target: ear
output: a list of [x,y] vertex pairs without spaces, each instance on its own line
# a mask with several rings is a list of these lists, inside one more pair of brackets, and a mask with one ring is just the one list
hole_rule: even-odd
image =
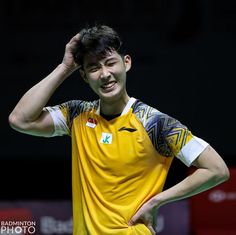
[[80,74],[83,79],[87,84],[88,82],[88,80],[85,73],[83,69],[79,69]]
[[124,58],[124,63],[126,68],[126,72],[128,72],[130,69],[132,64],[131,57],[129,55],[125,55]]

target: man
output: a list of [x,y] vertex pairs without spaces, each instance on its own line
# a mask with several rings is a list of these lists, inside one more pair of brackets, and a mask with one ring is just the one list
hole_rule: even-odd
[[[192,196],[208,189],[228,179],[229,173],[227,166],[217,152],[203,140],[195,136],[183,125],[175,119],[151,107],[139,100],[129,96],[126,90],[126,73],[131,69],[131,57],[125,53],[123,44],[118,34],[110,27],[102,25],[86,28],[72,38],[66,46],[64,57],[62,63],[56,67],[54,71],[25,93],[9,116],[9,123],[16,130],[27,134],[47,137],[65,135],[70,135],[72,142],[72,177],[73,199],[73,235],[80,235],[134,235],[155,234],[153,226],[153,214],[161,206],[167,203]],[[98,96],[100,100],[90,101],[74,100],[52,107],[45,107],[48,101],[59,85],[78,69],[84,80]],[[164,183],[172,161],[175,156],[188,166],[192,165],[196,166],[196,171],[175,186],[163,191]]]

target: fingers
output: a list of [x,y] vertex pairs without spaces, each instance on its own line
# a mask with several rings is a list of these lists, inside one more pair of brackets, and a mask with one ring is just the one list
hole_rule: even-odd
[[[148,221],[142,221],[147,227],[150,231],[152,234],[152,235],[156,235],[156,233],[152,225],[152,220]],[[132,218],[128,224],[130,226],[132,226],[137,223],[140,219],[139,219],[135,222]]]
[[139,215],[139,213],[136,214],[136,215],[132,217],[128,224],[130,226],[132,226],[139,222],[140,222],[146,225],[149,230],[151,231],[152,235],[155,235],[156,233],[153,227],[153,218],[150,214],[149,216],[147,215]]
[[129,226],[131,226],[138,222],[139,218],[140,220],[139,216],[140,218],[139,213],[138,213],[136,214],[132,217],[128,223]]
[[150,231],[151,231],[152,235],[155,235],[156,233],[152,225],[152,223],[149,223],[147,226]]
[[68,42],[71,43],[76,42],[77,43],[80,39],[80,34],[79,33],[77,34],[71,38],[72,39]]
[[80,40],[80,35],[79,33],[77,34],[73,37],[72,37],[68,43],[66,45],[66,50],[70,52],[75,52],[75,51]]
[[131,219],[128,223],[128,226],[131,226],[135,224],[135,221]]

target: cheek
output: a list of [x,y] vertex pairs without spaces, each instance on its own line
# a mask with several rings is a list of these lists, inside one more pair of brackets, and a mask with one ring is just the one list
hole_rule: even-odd
[[96,88],[97,86],[97,85],[96,81],[92,80],[88,80],[90,81],[88,82],[91,88]]
[[87,79],[88,83],[92,83],[92,84],[96,83],[99,79],[99,75],[95,74],[97,73],[93,73],[91,74],[87,74]]
[[120,70],[122,71],[118,71],[120,72],[118,73],[117,74],[120,80],[124,81],[125,79],[126,81],[126,72],[124,70]]
[[124,77],[126,73],[124,69],[125,68],[117,68],[114,72],[113,70],[113,74],[114,76],[123,80],[123,76]]
[[91,76],[89,78],[88,76],[87,82],[89,85],[93,90],[97,89],[100,85],[99,84],[99,79],[95,78],[97,77]]

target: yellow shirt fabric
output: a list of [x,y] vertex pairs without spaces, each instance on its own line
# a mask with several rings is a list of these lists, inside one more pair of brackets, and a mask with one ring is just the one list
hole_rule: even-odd
[[[72,178],[73,200],[73,235],[151,235],[150,231],[144,224],[140,223],[132,226],[128,226],[128,222],[139,208],[148,200],[155,195],[162,191],[172,160],[193,137],[190,131],[176,120],[154,109],[139,101],[136,102],[125,114],[108,121],[98,114],[98,110],[99,102],[81,102],[72,101],[49,109],[54,119],[56,132],[62,134],[67,134],[71,135],[72,141]],[[60,132],[60,129],[64,129],[64,131]],[[61,123],[57,120],[63,120]]]

